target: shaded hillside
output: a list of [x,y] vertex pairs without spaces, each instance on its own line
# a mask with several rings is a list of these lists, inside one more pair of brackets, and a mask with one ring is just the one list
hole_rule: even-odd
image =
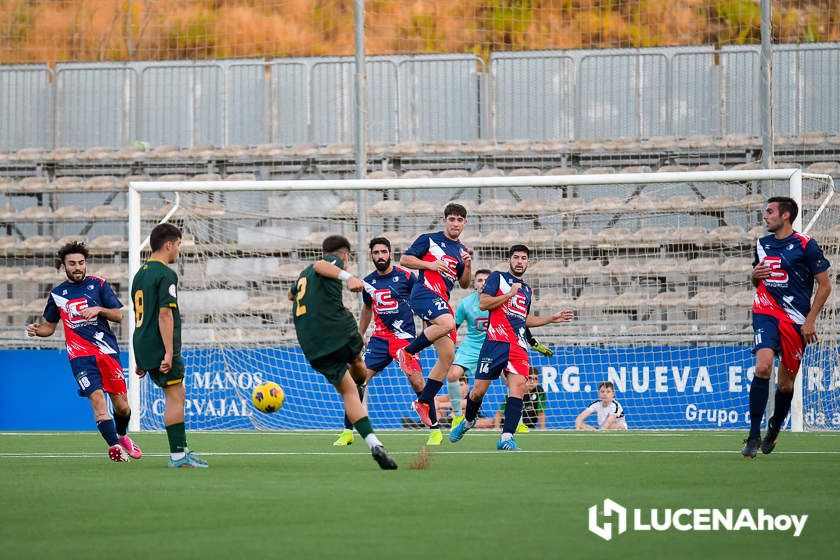
[[[272,57],[352,54],[354,47],[353,0],[0,0],[0,63],[240,57]],[[759,0],[405,0],[368,0],[366,41],[368,54],[401,53],[471,52],[485,57],[491,51],[757,43],[760,37]],[[840,41],[840,3],[836,0],[773,0],[774,41],[782,42]]]

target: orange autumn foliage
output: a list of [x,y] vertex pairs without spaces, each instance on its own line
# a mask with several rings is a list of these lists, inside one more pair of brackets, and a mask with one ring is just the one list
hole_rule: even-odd
[[[228,57],[267,57],[350,55],[354,52],[354,0],[0,0],[0,63],[24,63],[70,61],[201,59]],[[366,50],[368,54],[471,52],[484,57],[493,51],[593,48],[620,48],[688,45],[757,43],[760,33],[760,11],[756,0],[508,0],[366,0]],[[840,3],[833,0],[773,0],[774,41],[788,42],[840,41]]]

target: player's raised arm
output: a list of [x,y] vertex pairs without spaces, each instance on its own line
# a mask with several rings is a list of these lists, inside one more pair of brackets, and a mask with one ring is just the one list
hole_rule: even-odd
[[429,251],[429,241],[428,236],[424,234],[419,236],[414,242],[402,255],[399,262],[401,266],[416,270],[426,270],[435,271],[441,273],[449,273],[448,265],[443,261],[439,259],[432,261],[426,261],[421,257]]
[[435,271],[441,273],[449,273],[449,266],[443,260],[425,261],[415,256],[403,254],[400,259],[400,265],[415,270],[426,270]]
[[462,289],[466,289],[470,287],[472,273],[471,270],[471,254],[469,250],[466,250],[461,253],[461,258],[464,264],[464,268],[460,277],[459,278],[459,284]]
[[313,269],[317,274],[326,278],[337,279],[344,281],[352,292],[360,292],[363,288],[363,282],[348,272],[340,268],[334,264],[322,259],[313,264]]
[[399,262],[401,266],[416,270],[435,270],[434,262],[429,262],[425,261],[420,257],[428,251],[429,242],[426,235],[420,235],[402,255]]
[[421,270],[430,269],[431,264],[417,257],[410,255],[403,254],[400,258],[399,264],[404,267],[416,270]]
[[538,317],[529,314],[526,319],[526,327],[537,327],[546,325],[552,323],[559,323],[572,321],[574,317],[574,312],[570,310],[562,310],[551,315]]
[[479,307],[482,311],[495,309],[501,306],[509,300],[513,298],[521,287],[521,283],[512,283],[510,292],[496,296],[491,296],[483,291],[479,297]]

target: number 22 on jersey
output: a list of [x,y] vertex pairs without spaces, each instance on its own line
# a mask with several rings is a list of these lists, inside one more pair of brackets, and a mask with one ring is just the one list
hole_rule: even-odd
[[303,277],[298,279],[297,286],[297,295],[295,301],[296,305],[296,309],[295,316],[298,317],[306,313],[307,309],[305,305],[302,304],[302,300],[306,292],[307,282],[307,278]]

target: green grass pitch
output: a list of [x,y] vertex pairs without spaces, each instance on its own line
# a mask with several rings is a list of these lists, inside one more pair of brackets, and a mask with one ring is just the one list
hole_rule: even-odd
[[[380,471],[361,440],[346,449],[331,446],[337,433],[225,432],[188,433],[191,447],[210,462],[209,470],[165,469],[167,446],[163,433],[141,433],[135,438],[146,454],[142,460],[123,464],[110,463],[98,433],[0,433],[0,558],[336,558],[503,559],[546,558],[749,558],[832,557],[840,541],[836,523],[840,509],[840,434],[783,434],[774,454],[746,461],[738,454],[744,434],[732,432],[576,433],[562,432],[530,433],[517,437],[524,453],[495,452],[496,433],[473,431],[457,444],[447,442],[432,451],[428,469],[409,469],[426,438],[423,432],[385,432],[379,434],[400,465],[398,471]],[[629,508],[763,508],[767,513],[809,515],[803,534],[796,539],[791,532],[712,531],[702,532],[627,532],[607,542],[588,531],[588,507],[609,498]]]

